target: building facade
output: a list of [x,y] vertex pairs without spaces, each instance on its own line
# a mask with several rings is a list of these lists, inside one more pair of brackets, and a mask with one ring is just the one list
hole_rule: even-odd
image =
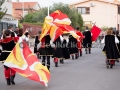
[[117,29],[118,30],[120,30],[120,7],[119,9],[120,5],[119,7],[120,3],[118,2],[109,2],[106,0],[82,0],[82,1],[75,3],[74,3],[69,6],[74,7],[75,7],[80,14],[82,15],[84,22],[84,24],[90,26],[91,28],[93,24],[95,24],[99,27],[101,28],[102,27],[113,27]]
[[12,14],[13,14],[12,5],[12,1],[10,0],[4,0],[6,1],[2,4],[1,8],[3,9],[7,9],[6,15],[3,15],[5,16],[1,19],[1,23],[2,22],[10,24],[13,24],[17,26],[18,26],[18,20],[15,19]]
[[20,2],[19,1],[11,3],[13,4],[12,10],[13,8],[13,15],[17,20],[18,18],[18,20],[26,15],[30,12],[33,11],[31,12],[35,12],[39,10],[40,10],[40,6],[38,2]]

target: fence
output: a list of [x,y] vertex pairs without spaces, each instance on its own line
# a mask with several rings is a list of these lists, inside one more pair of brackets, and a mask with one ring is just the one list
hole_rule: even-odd
[[29,30],[30,36],[35,37],[38,33],[38,31],[40,31],[42,27],[40,26],[28,24],[23,24],[23,30],[25,31],[27,28]]
[[15,24],[8,23],[4,22],[0,22],[0,37],[2,34],[2,30],[4,29],[8,29],[9,24],[10,25],[13,25],[13,30],[15,30],[16,26]]

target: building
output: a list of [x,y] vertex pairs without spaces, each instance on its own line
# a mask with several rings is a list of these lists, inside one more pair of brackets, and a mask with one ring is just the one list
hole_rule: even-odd
[[26,15],[30,12],[33,11],[31,12],[35,11],[33,12],[40,10],[40,6],[38,2],[19,2],[19,0],[16,2],[11,3],[13,4],[12,10],[13,8],[13,16],[17,19],[19,20],[20,18],[25,16]]
[[15,19],[12,14],[13,13],[12,10],[12,1],[10,0],[4,0],[6,1],[2,4],[1,8],[4,9],[4,8],[7,9],[6,16],[5,14],[1,21],[2,22],[8,23],[9,25],[9,23],[12,24],[16,24],[14,25],[18,26],[18,20]]
[[84,24],[90,27],[92,27],[93,24],[95,24],[99,27],[103,27],[105,26],[109,27],[113,27],[117,29],[118,30],[120,30],[120,2],[114,2],[118,0],[116,0],[112,2],[110,2],[107,0],[81,0],[81,1],[74,3],[69,6],[74,7],[75,7],[80,14],[82,15],[84,22]]

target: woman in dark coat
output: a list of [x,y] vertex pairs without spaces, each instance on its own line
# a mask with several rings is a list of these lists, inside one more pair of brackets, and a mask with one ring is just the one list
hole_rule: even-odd
[[107,58],[106,63],[107,68],[109,68],[109,64],[110,65],[110,69],[111,67],[112,69],[115,62],[115,60],[117,60],[118,59],[120,55],[119,56],[119,51],[117,47],[116,43],[119,43],[119,41],[112,33],[114,32],[110,29],[108,29],[107,34],[104,39],[103,39],[101,43],[105,43],[105,45],[103,51],[104,51],[106,55],[106,60]]

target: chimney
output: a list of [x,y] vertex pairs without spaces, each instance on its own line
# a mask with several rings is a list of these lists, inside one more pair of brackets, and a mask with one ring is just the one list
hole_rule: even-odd
[[19,0],[16,0],[16,2],[19,2]]

